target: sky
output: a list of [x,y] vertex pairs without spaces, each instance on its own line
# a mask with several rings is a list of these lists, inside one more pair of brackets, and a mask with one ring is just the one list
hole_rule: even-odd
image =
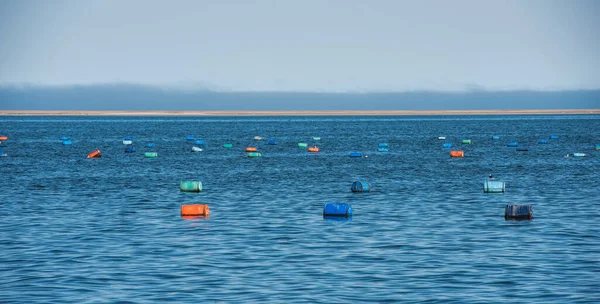
[[206,89],[222,91],[381,92],[396,92],[422,90],[446,91],[513,90],[572,90],[600,88],[600,1],[582,0],[431,1],[375,0],[320,1],[316,0],[292,1],[222,1],[52,0],[0,0],[0,85],[60,86],[129,83],[180,89]]

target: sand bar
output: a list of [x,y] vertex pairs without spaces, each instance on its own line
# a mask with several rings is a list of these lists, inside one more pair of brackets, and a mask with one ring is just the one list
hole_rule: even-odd
[[600,109],[554,109],[552,110],[408,110],[374,111],[336,110],[328,111],[218,111],[54,111],[32,110],[0,110],[0,116],[393,116],[416,115],[539,115],[600,114]]

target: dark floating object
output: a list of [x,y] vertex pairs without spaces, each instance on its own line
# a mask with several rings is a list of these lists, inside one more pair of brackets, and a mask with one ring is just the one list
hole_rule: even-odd
[[533,219],[533,216],[532,205],[512,205],[508,204],[505,208],[505,219]]
[[124,152],[127,153],[133,153],[135,152],[135,148],[133,147],[126,147]]
[[352,216],[352,207],[350,204],[342,203],[335,203],[331,202],[333,203],[326,203],[323,209],[323,217],[332,216],[347,217]]
[[351,191],[354,192],[368,192],[370,191],[370,187],[368,183],[366,182],[358,181],[354,181],[351,187]]
[[526,152],[529,150],[526,148],[517,148],[516,151],[519,152]]

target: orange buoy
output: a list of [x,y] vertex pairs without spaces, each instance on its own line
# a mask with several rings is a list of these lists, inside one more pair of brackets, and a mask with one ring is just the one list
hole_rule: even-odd
[[0,136],[0,141],[4,141],[8,140],[8,137],[6,136]]
[[97,149],[94,151],[89,154],[88,154],[87,158],[101,158],[101,153],[99,149]]
[[464,156],[464,151],[450,151],[450,156],[453,157],[463,158]]
[[209,206],[206,204],[194,204],[190,205],[182,205],[181,208],[181,216],[209,216],[210,214]]
[[310,147],[308,148],[308,152],[319,152],[319,148],[315,146],[314,147]]
[[244,150],[247,152],[257,152],[257,148],[255,147],[248,147]]

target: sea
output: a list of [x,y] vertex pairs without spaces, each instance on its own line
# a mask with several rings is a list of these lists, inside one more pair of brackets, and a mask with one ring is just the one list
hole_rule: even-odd
[[[486,116],[142,117],[63,116],[59,117],[0,116],[0,135],[9,136],[0,148],[8,156],[0,158],[0,303],[377,303],[600,303],[600,152],[593,146],[600,143],[600,115],[496,115]],[[507,204],[532,206],[533,220],[505,220],[504,213]],[[352,217],[322,217],[325,203],[351,203]],[[180,207],[187,204],[209,204],[209,217],[181,218]],[[507,185],[504,193],[483,193],[483,184],[490,174]],[[199,193],[180,192],[181,181],[202,181],[203,191]],[[349,190],[354,181],[368,182],[371,192],[354,193]],[[203,141],[203,152],[191,152],[195,142],[186,140],[187,135]],[[122,139],[130,135],[136,152],[126,154]],[[244,148],[256,146],[262,157],[248,158]],[[320,147],[317,154],[298,147],[299,143]],[[102,159],[86,159],[93,150],[101,149]],[[450,158],[450,150],[464,150],[464,158]],[[389,152],[377,152],[379,143],[388,143]],[[147,151],[157,151],[158,158],[144,158]],[[60,137],[69,137],[73,145],[63,145]],[[360,152],[363,157],[349,158],[349,152]],[[573,157],[573,153],[585,153],[585,157]],[[517,147],[508,147],[507,142],[517,142]]]

